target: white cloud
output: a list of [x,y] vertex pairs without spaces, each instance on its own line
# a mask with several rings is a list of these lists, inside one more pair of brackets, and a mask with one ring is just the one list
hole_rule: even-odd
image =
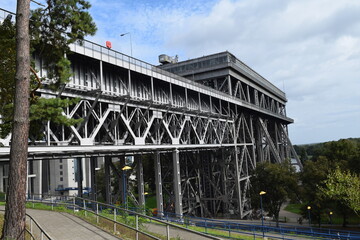
[[167,43],[170,47],[184,49],[188,57],[195,57],[225,50],[229,50],[275,84],[281,88],[284,82],[286,92],[289,99],[288,110],[289,116],[295,118],[296,122],[291,127],[291,134],[295,143],[301,143],[332,140],[340,138],[360,136],[360,124],[356,124],[360,119],[360,73],[359,69],[360,63],[360,14],[360,1],[270,1],[274,4],[264,4],[264,1],[235,1],[223,0],[214,6],[207,16],[193,16],[187,19],[173,31],[170,39]]

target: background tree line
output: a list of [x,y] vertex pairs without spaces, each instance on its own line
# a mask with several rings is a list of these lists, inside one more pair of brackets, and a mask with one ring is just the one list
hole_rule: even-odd
[[301,159],[303,166],[303,171],[299,172],[295,172],[289,161],[282,164],[264,163],[259,163],[253,173],[251,197],[253,207],[259,208],[259,192],[262,191],[268,192],[263,196],[264,208],[277,221],[280,206],[289,200],[302,204],[302,215],[307,218],[308,214],[307,206],[311,206],[311,216],[313,223],[321,224],[321,217],[327,216],[332,212],[343,217],[343,225],[346,225],[348,216],[355,213],[359,215],[360,211],[360,138],[341,139],[341,140],[322,143],[294,146]]

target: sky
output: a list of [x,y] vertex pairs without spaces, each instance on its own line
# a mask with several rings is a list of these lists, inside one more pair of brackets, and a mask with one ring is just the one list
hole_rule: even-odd
[[[90,0],[92,7],[90,11],[98,28],[97,35],[87,38],[100,44],[111,41],[114,49],[129,55],[132,47],[132,55],[137,58],[156,65],[158,64],[158,55],[165,54],[172,56],[178,55],[180,61],[220,52],[227,50],[286,93],[287,99],[287,116],[294,119],[294,123],[289,125],[289,134],[293,144],[303,144],[337,140],[343,138],[360,137],[360,0],[199,0],[117,0]],[[16,11],[16,0],[1,0],[0,8]],[[36,9],[36,4],[32,3],[31,7]],[[121,37],[122,33],[131,33]]]

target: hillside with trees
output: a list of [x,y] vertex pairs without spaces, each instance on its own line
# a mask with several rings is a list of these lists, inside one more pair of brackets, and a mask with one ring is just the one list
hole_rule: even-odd
[[281,164],[269,163],[258,163],[256,168],[253,173],[251,198],[253,207],[259,209],[259,191],[265,191],[266,193],[263,197],[263,209],[277,220],[280,206],[288,200],[301,206],[300,210],[304,218],[310,217],[312,223],[320,225],[325,222],[328,223],[332,221],[332,217],[336,216],[339,220],[342,219],[343,227],[348,224],[349,217],[356,218],[359,223],[360,203],[360,139],[343,139],[336,141],[314,144],[294,146],[303,164],[303,170],[298,173],[286,166],[286,163]]
[[336,141],[314,144],[295,146],[296,151],[298,152],[304,165],[304,169],[300,174],[299,179],[301,183],[300,188],[301,196],[301,200],[304,205],[303,213],[306,215],[306,206],[311,206],[311,211],[313,219],[320,225],[321,220],[321,216],[327,215],[334,211],[343,217],[343,225],[346,225],[348,216],[354,213],[359,214],[360,198],[360,186],[359,182],[360,168],[360,138],[349,138]]

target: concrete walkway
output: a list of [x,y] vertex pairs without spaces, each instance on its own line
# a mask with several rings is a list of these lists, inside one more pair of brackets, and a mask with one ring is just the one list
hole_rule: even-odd
[[[172,238],[184,240],[207,240],[210,238],[205,237],[189,232],[176,228],[170,227],[170,238]],[[145,226],[148,231],[166,236],[166,227],[163,225],[152,223],[148,224],[145,224]]]
[[[57,212],[41,210],[26,209],[27,214],[34,218],[39,224],[53,239],[58,240],[97,240],[107,240],[120,239],[84,221],[79,218],[66,213]],[[2,205],[0,209],[5,209]]]
[[[286,219],[286,223],[288,223],[292,225],[296,225],[298,224],[298,220],[301,216],[301,215],[290,212],[285,210],[285,208],[287,205],[288,204],[283,204],[280,210],[279,215],[279,216],[282,221],[285,217]],[[303,220],[303,224],[307,223],[307,220]]]

